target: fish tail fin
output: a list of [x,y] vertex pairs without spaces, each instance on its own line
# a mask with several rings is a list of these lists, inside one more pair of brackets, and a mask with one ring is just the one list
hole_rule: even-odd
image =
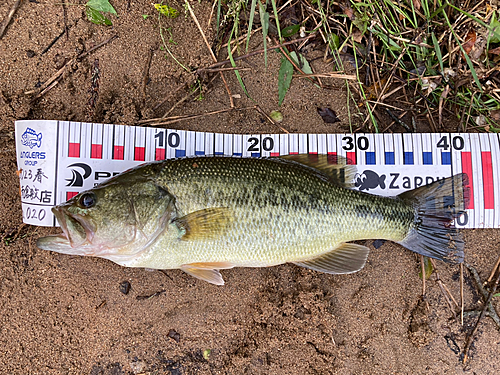
[[38,147],[42,146],[41,145],[42,135],[42,133],[39,133],[37,136],[37,140],[36,142]]
[[462,215],[469,203],[470,193],[467,175],[462,173],[432,183],[401,194],[397,197],[412,203],[416,213],[414,222],[406,238],[399,243],[410,250],[422,255],[452,263],[461,263],[464,259],[464,242],[461,234],[454,224],[454,220]]

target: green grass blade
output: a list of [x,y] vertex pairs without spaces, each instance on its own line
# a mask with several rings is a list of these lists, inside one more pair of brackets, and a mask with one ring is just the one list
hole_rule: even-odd
[[217,11],[217,17],[216,34],[218,37],[219,33],[220,20],[221,12],[221,0],[218,0]]
[[[231,41],[233,36],[235,32],[235,28],[234,26],[230,34],[227,45],[228,51],[228,56],[230,61],[233,68],[236,68],[236,65],[232,54],[231,47]],[[247,91],[241,76],[238,70],[239,69],[235,69],[234,71],[238,81],[240,85],[244,92],[247,96],[249,98],[253,101],[253,100]]]
[[293,75],[294,68],[291,62],[287,58],[283,56],[281,62],[279,73],[278,81],[279,97],[279,105],[280,107],[288,90],[290,86]]
[[250,13],[249,18],[248,30],[246,40],[246,53],[248,53],[249,42],[251,34],[253,23],[255,12],[257,0],[252,0]]
[[480,92],[483,92],[482,87],[474,67],[468,55],[465,51],[449,20],[447,15],[444,9],[442,13],[455,40],[460,48],[461,51],[466,60],[467,64],[469,67],[474,80]]
[[261,21],[263,38],[264,55],[265,65],[267,68],[267,38],[269,27],[269,12],[268,14],[265,7],[259,0],[259,13]]
[[281,30],[279,22],[279,16],[277,11],[276,2],[275,0],[271,0],[271,3],[272,5],[275,18],[275,20],[278,32],[279,39],[280,43],[281,43],[283,39],[281,34]]
[[440,66],[440,71],[442,72],[444,71],[444,67],[440,47],[434,32],[431,33],[431,34],[435,52]]

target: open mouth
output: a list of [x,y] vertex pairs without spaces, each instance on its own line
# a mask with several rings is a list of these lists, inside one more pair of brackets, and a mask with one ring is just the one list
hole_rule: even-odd
[[60,235],[70,242],[71,247],[78,247],[87,243],[91,243],[94,236],[94,231],[85,219],[80,215],[68,212],[64,207],[59,206],[52,208],[52,211],[56,217],[60,225],[63,233]]

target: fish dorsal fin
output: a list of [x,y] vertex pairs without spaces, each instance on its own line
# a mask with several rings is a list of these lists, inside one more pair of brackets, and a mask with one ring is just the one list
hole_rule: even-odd
[[175,220],[176,225],[185,232],[181,238],[183,240],[188,240],[211,239],[216,238],[224,234],[228,229],[233,221],[233,216],[230,208],[220,207],[218,208],[208,208],[196,211],[188,214]]
[[350,165],[348,160],[345,157],[336,155],[312,154],[294,154],[292,155],[288,155],[280,156],[281,159],[293,161],[315,169],[321,172],[325,175],[329,177],[331,181],[343,187],[350,188],[354,186],[353,182],[357,169],[355,165]]
[[226,262],[211,262],[209,263],[194,263],[182,265],[180,269],[192,276],[199,279],[203,280],[216,285],[224,285],[224,281],[218,269],[227,269],[235,267],[233,264]]
[[302,262],[294,262],[294,264],[317,271],[332,274],[345,274],[357,272],[363,268],[369,253],[369,249],[364,246],[351,243],[344,243],[330,252],[310,260]]

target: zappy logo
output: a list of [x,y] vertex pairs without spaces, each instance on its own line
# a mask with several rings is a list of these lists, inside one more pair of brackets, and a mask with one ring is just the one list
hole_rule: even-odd
[[401,173],[395,172],[384,174],[369,170],[365,170],[361,173],[356,173],[354,180],[354,184],[357,189],[361,191],[368,191],[372,189],[391,190],[409,190],[417,188],[421,186],[427,185],[439,180],[443,180],[447,176],[441,176],[419,175],[409,176]]
[[28,127],[22,135],[21,138],[21,144],[24,146],[30,147],[31,150],[35,146],[39,148],[41,147],[42,137],[42,132],[41,132],[37,134],[36,131],[31,128]]
[[92,168],[88,165],[84,163],[75,163],[68,166],[68,168],[71,168],[72,176],[71,178],[67,179],[68,183],[66,186],[71,187],[83,187],[84,180],[91,176]]

